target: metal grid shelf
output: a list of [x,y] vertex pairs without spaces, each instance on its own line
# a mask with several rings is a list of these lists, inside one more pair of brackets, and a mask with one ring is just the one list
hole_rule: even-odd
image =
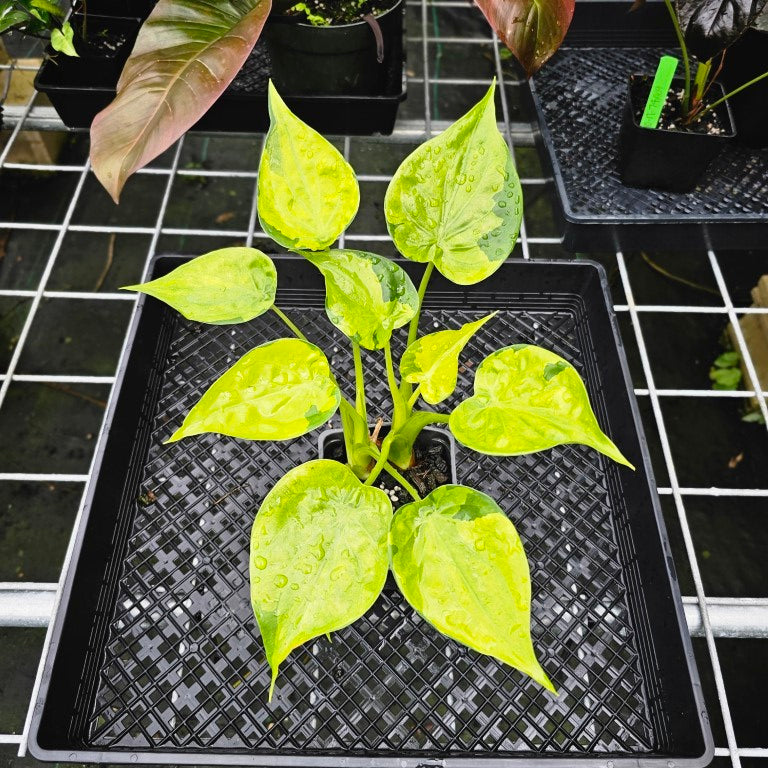
[[[130,240],[135,280],[154,253],[181,248],[190,253],[201,253],[215,243],[258,243],[265,236],[256,228],[256,161],[263,137],[235,136],[250,152],[229,153],[205,165],[190,160],[224,139],[196,134],[185,137],[133,181],[153,194],[151,215],[141,222],[123,214],[131,205],[130,184],[120,209],[112,209],[90,175],[86,139],[73,132],[76,147],[61,164],[28,164],[9,161],[10,152],[28,130],[64,130],[56,116],[33,95],[25,105],[5,109],[5,128],[11,129],[0,155],[0,323],[9,306],[27,310],[7,351],[0,348],[0,448],[4,457],[18,435],[10,424],[18,414],[16,393],[35,385],[53,387],[86,399],[103,406],[114,380],[116,349],[110,372],[72,369],[49,359],[39,328],[51,327],[45,311],[53,304],[112,318],[122,339],[135,304],[135,296],[106,289],[87,290],[82,285],[63,287],[56,277],[78,238],[111,238],[110,252],[117,237]],[[654,353],[659,344],[685,345],[685,328],[676,321],[733,324],[738,348],[753,381],[757,381],[754,364],[738,321],[741,315],[768,311],[736,304],[728,274],[729,256],[710,251],[693,257],[697,270],[705,270],[714,292],[704,301],[685,301],[682,289],[665,302],[652,297],[638,276],[636,254],[596,254],[615,278],[614,295],[647,431],[654,448],[659,493],[669,513],[668,525],[679,544],[678,568],[690,586],[683,602],[692,636],[701,638],[700,672],[711,683],[708,704],[719,737],[716,758],[726,759],[736,768],[768,757],[768,741],[742,744],[732,712],[750,693],[742,684],[726,686],[722,642],[753,643],[764,658],[768,633],[768,593],[709,596],[705,591],[704,558],[696,543],[697,504],[704,501],[719,512],[749,503],[765,515],[768,496],[768,464],[739,475],[734,485],[690,483],[690,465],[680,444],[677,405],[686,413],[724,403],[737,401],[753,397],[768,423],[768,391],[712,391],[705,380],[671,380]],[[441,131],[484,91],[493,75],[499,83],[500,126],[515,153],[527,202],[525,219],[514,258],[567,257],[551,224],[551,179],[544,177],[533,150],[533,131],[520,90],[525,86],[501,56],[501,50],[478,12],[455,0],[409,0],[407,30],[409,94],[391,138],[337,138],[337,145],[358,170],[363,193],[362,229],[347,232],[340,241],[377,251],[389,240],[376,204],[399,161],[422,140]],[[28,637],[14,634],[46,626],[57,602],[56,573],[43,582],[0,581],[0,629],[0,640],[21,648]],[[90,476],[87,458],[64,462],[58,456],[26,462],[23,444],[16,465],[0,464],[0,491],[22,485],[38,490],[50,487],[72,489],[68,496],[79,495]],[[240,216],[219,218],[209,227],[179,226],[170,213],[189,200],[190,187],[237,182]],[[19,180],[39,179],[42,175],[66,190],[65,205],[51,215],[23,221],[7,215],[8,190]],[[19,710],[13,723],[1,701],[10,691],[0,686],[0,744],[25,755],[27,726]],[[2,259],[14,246],[25,260],[32,249],[44,248],[45,256],[22,282]],[[752,254],[753,280],[768,269],[768,253]],[[0,65],[0,87],[15,66]],[[765,427],[751,425],[764,442],[768,443]],[[661,339],[655,331],[661,322],[670,328]],[[705,456],[708,446],[692,446],[691,450]],[[50,431],[62,430],[53,413]],[[756,692],[754,706],[767,712]],[[91,282],[102,273],[99,265],[90,276]],[[60,523],[63,537],[71,521]],[[69,563],[69,551],[63,555],[65,569]],[[0,525],[6,510],[0,505]],[[238,223],[228,228],[228,218]]]

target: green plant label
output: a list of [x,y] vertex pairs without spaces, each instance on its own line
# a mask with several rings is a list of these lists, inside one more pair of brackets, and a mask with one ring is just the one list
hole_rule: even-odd
[[327,315],[333,324],[347,336],[364,348],[371,349],[382,349],[390,339],[393,329],[401,327],[409,322],[418,310],[419,303],[416,289],[402,267],[383,257],[370,253],[351,250],[336,250],[325,252],[302,254],[321,271],[325,279]]
[[678,63],[678,59],[671,56],[662,56],[660,60],[640,122],[640,127],[653,129],[657,127]]
[[398,168],[386,192],[385,213],[390,234],[398,250],[406,257],[418,262],[433,262],[439,271],[451,281],[464,285],[474,284],[486,278],[498,269],[514,247],[522,220],[522,192],[509,149],[497,128],[494,100],[495,83],[479,103],[443,133],[418,147]]
[[423,336],[409,346],[404,353],[400,365],[401,376],[408,382],[419,385],[421,395],[425,401],[431,404],[438,404],[451,395],[456,387],[460,353],[477,330],[497,313],[494,312],[476,321],[465,324],[460,329],[440,331]]
[[288,249],[317,251],[329,248],[353,219],[359,206],[359,190],[354,171],[339,152],[318,133],[292,114],[270,81],[269,88],[270,126],[260,164],[258,180],[258,214],[263,230],[278,243]]
[[491,497],[465,486],[449,485],[436,488],[425,499],[402,506],[393,518],[389,538],[391,564],[398,586],[412,607],[442,633],[477,651],[494,657],[523,672],[555,694],[554,687],[536,659],[530,632],[531,587],[528,564],[522,543],[513,525]]
[[266,496],[255,518],[251,533],[250,567],[251,600],[272,674],[270,700],[280,666],[292,650],[315,637],[338,630],[352,623],[368,611],[383,589],[388,568],[387,536],[392,516],[391,502],[384,491],[363,485],[346,465],[331,460],[314,460],[289,471]]
[[188,414],[182,425],[167,442],[174,442],[185,437],[210,432],[254,440],[283,440],[297,437],[325,423],[334,413],[339,405],[340,391],[331,373],[327,358],[318,347],[300,339],[279,339],[259,346],[247,353],[214,382]]
[[601,430],[590,405],[584,383],[572,365],[554,353],[536,346],[521,344],[504,348],[488,356],[477,369],[473,396],[461,403],[450,415],[449,427],[458,441],[475,451],[493,455],[520,455],[547,449],[561,444],[578,443],[588,445],[620,463],[634,468]]
[[121,289],[139,291],[155,297],[168,304],[190,320],[213,324],[232,324],[248,321],[266,312],[274,303],[277,281],[276,269],[271,259],[256,248],[232,247],[213,251],[183,264],[164,276],[143,284],[128,286]]

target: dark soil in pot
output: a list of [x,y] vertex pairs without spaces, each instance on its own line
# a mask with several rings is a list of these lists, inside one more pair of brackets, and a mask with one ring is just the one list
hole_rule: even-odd
[[74,45],[80,57],[84,59],[104,59],[125,61],[136,39],[140,24],[140,18],[100,16],[89,12],[87,15],[73,14],[71,21],[74,31]]
[[272,16],[264,32],[273,67],[273,79],[278,90],[292,95],[321,94],[377,95],[386,92],[389,70],[402,58],[403,0],[398,0],[393,6],[390,1],[382,4],[383,10],[375,7],[371,9],[381,33],[381,42],[377,41],[373,26],[364,20],[327,26],[314,26],[296,16]]
[[[455,483],[455,451],[452,437],[445,431],[432,428],[425,428],[414,442],[414,465],[400,472],[423,498],[436,488],[449,483]],[[346,454],[342,432],[338,430],[329,430],[320,436],[320,457],[346,463]],[[386,491],[390,496],[395,511],[412,500],[408,493],[387,472],[381,472],[374,485]],[[382,437],[387,431],[382,430]]]
[[[703,177],[709,163],[735,134],[734,124],[727,103],[722,104],[699,118],[689,126],[683,126],[681,99],[683,80],[674,80],[657,129],[642,128],[639,124],[652,83],[652,77],[648,75],[633,75],[629,78],[628,95],[624,110],[619,138],[619,165],[622,182],[628,186],[686,192],[693,190]],[[706,102],[711,103],[719,99],[725,93],[721,85],[715,83]]]

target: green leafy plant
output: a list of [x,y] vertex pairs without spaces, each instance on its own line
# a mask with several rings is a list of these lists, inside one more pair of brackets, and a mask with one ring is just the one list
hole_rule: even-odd
[[73,43],[73,29],[69,21],[64,21],[65,11],[56,0],[0,0],[0,34],[10,30],[15,29],[24,34],[35,37],[50,38],[50,42],[53,49],[70,56],[78,56]]
[[740,356],[738,352],[734,351],[727,351],[722,353],[714,360],[709,372],[709,377],[712,383],[712,388],[716,390],[735,390],[739,388],[742,380],[742,372],[740,366]]
[[[291,10],[317,26],[358,20],[392,6],[385,0],[310,0],[296,4],[289,0],[159,0],[139,32],[136,43],[119,79],[115,100],[97,115],[91,126],[91,161],[95,175],[116,203],[129,176],[161,154],[201,118],[232,82],[257,42],[271,9],[281,13]],[[575,0],[478,0],[478,6],[496,32],[530,77],[555,53],[565,36],[573,16]]]
[[[349,339],[355,369],[354,398],[343,393],[324,354],[275,303],[277,276],[271,259],[253,248],[228,248],[194,259],[167,275],[135,288],[165,301],[193,320],[223,324],[246,321],[269,311],[277,313],[293,334],[249,351],[210,386],[169,441],[209,432],[256,440],[287,440],[319,427],[340,409],[347,464],[322,458],[291,469],[266,496],[253,522],[250,559],[251,596],[275,687],[279,666],[293,649],[312,638],[338,630],[364,615],[381,592],[389,566],[406,600],[435,628],[457,641],[519,669],[550,691],[556,690],[536,658],[530,632],[531,582],[523,545],[510,519],[492,498],[471,487],[453,484],[436,487],[423,499],[403,475],[412,463],[414,441],[427,424],[446,424],[461,444],[488,455],[517,456],[567,443],[584,443],[625,465],[631,466],[598,425],[581,379],[571,364],[552,352],[526,343],[507,346],[488,356],[477,368],[474,393],[447,414],[416,406],[420,398],[430,405],[442,403],[456,388],[460,354],[476,332],[494,322],[494,312],[458,328],[418,335],[420,309],[434,268],[459,285],[473,284],[492,276],[512,251],[522,220],[522,194],[511,154],[496,125],[493,85],[482,100],[446,131],[415,150],[402,164],[387,189],[384,208],[392,239],[405,258],[426,264],[418,290],[402,266],[377,254],[331,247],[358,210],[359,190],[353,170],[331,144],[291,114],[272,86],[269,95],[271,122],[258,173],[258,214],[263,229],[278,243],[312,263],[324,278],[329,321]],[[383,356],[392,407],[386,437],[370,429],[361,347]],[[390,496],[374,485],[382,472],[390,474],[413,499],[394,513]],[[408,343],[397,372],[391,346],[393,332],[408,327]]]
[[[725,2],[718,0],[664,0],[681,49],[684,69],[684,88],[681,103],[681,127],[687,127],[697,122],[729,98],[768,76],[768,70],[744,83],[718,99],[706,99],[723,67],[729,46],[735,42],[750,28],[757,28],[766,23],[766,0],[732,0]],[[634,9],[644,4],[645,0],[635,0]]]

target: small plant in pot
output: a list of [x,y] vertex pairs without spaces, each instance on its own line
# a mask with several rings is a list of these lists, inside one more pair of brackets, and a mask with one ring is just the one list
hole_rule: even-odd
[[382,94],[387,87],[388,73],[402,56],[403,0],[305,0],[290,7],[282,14],[273,13],[264,33],[270,55],[273,81],[278,90],[294,95],[315,94]]
[[[677,61],[663,56],[655,77],[648,73],[631,75],[619,139],[619,167],[622,180],[626,185],[684,192],[693,190],[705,174],[709,163],[737,133],[728,99],[768,77],[768,70],[760,73],[727,93],[717,79],[723,67],[729,47],[754,24],[765,3],[761,0],[731,5],[709,0],[680,0],[675,6],[671,0],[664,0],[677,36],[682,56],[683,78],[670,80]],[[633,8],[643,3],[638,0]]]
[[49,41],[54,50],[73,57],[78,55],[73,42],[74,30],[70,22],[64,20],[65,10],[57,0],[0,0],[0,34],[14,30],[31,37],[36,37]]
[[[497,128],[493,85],[482,100],[446,131],[418,148],[401,164],[386,192],[384,207],[392,242],[404,257],[425,265],[418,289],[400,264],[376,254],[331,247],[356,215],[360,194],[353,170],[333,146],[293,115],[270,86],[271,124],[258,171],[258,215],[263,229],[276,243],[312,263],[324,280],[327,319],[349,340],[355,382],[338,382],[323,351],[302,333],[300,314],[292,319],[275,304],[277,276],[273,260],[253,248],[228,248],[194,259],[155,281],[131,287],[163,300],[194,321],[224,324],[247,322],[270,310],[278,315],[292,334],[253,348],[211,384],[168,441],[173,443],[208,431],[250,440],[289,440],[322,426],[339,410],[344,444],[342,462],[319,457],[287,472],[262,501],[252,526],[250,561],[251,595],[274,685],[280,664],[303,642],[346,627],[364,614],[380,596],[389,568],[406,600],[436,629],[468,647],[513,666],[553,692],[555,688],[536,658],[530,632],[531,580],[523,545],[509,517],[491,496],[456,482],[419,490],[411,481],[416,443],[430,424],[446,426],[457,441],[470,449],[504,459],[571,443],[582,443],[631,468],[630,464],[598,425],[581,378],[570,362],[543,348],[519,342],[500,348],[477,366],[473,393],[449,412],[433,411],[455,391],[461,353],[481,327],[494,323],[494,312],[454,329],[440,329],[418,336],[423,298],[435,269],[456,285],[472,285],[492,276],[512,251],[522,220],[522,192],[509,149]],[[389,395],[392,411],[372,414],[367,395],[371,384]],[[383,474],[393,478],[397,494],[412,497],[393,514],[392,495],[377,487]],[[397,363],[392,352],[392,334],[407,327],[407,347]],[[383,378],[373,382],[364,362],[383,357]]]

